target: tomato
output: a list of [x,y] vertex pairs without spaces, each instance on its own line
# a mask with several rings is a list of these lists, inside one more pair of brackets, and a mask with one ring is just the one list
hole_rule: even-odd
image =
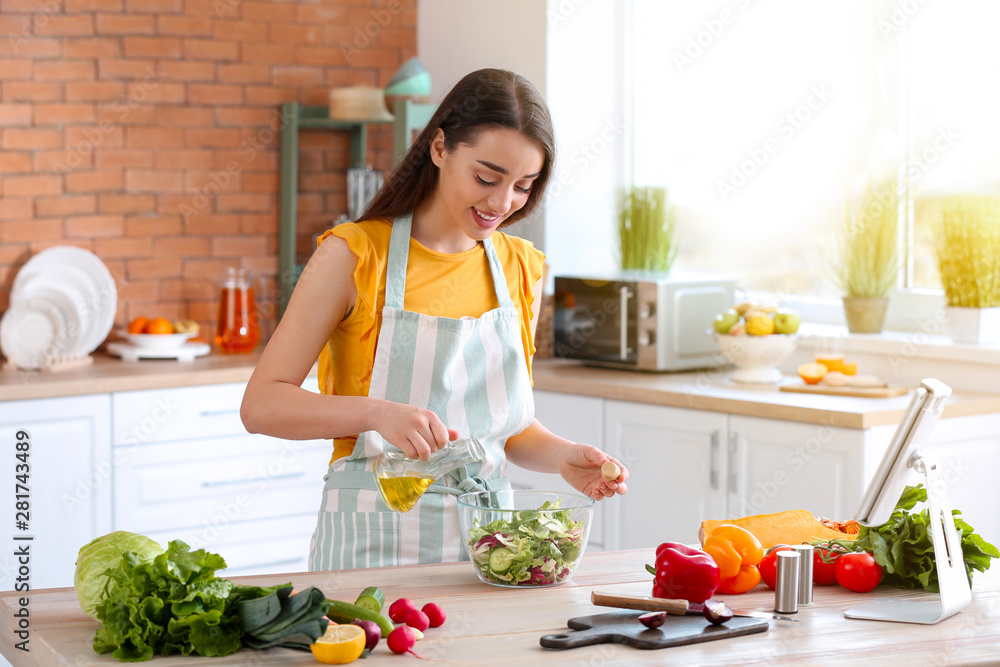
[[871,554],[866,552],[855,552],[845,554],[839,557],[835,566],[835,574],[837,582],[843,587],[854,592],[868,592],[874,589],[881,581],[883,573],[881,566],[877,564]]
[[[836,563],[839,557],[838,552],[832,552],[817,547],[814,551],[813,580],[816,585],[836,585],[837,581],[835,571],[836,567]],[[828,563],[823,560],[824,555],[831,560]]]
[[771,589],[775,589],[776,579],[776,555],[778,551],[791,550],[790,546],[778,546],[768,553],[759,564],[758,568],[761,576],[761,580]]

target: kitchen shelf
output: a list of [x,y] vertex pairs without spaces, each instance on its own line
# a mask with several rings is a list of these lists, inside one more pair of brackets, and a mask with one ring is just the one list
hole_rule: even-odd
[[280,168],[279,229],[279,273],[278,277],[279,301],[279,313],[283,313],[302,267],[296,260],[299,129],[350,131],[350,167],[364,168],[367,150],[367,129],[369,125],[391,125],[394,120],[368,119],[356,121],[333,120],[329,118],[329,108],[325,106],[304,106],[294,102],[282,104],[281,111],[282,116]]
[[296,259],[299,129],[350,131],[350,168],[362,168],[366,167],[367,143],[367,128],[371,125],[394,125],[393,163],[398,163],[411,143],[414,131],[418,131],[426,125],[436,108],[434,104],[416,103],[410,100],[400,100],[395,103],[395,119],[364,119],[356,121],[333,120],[329,118],[329,108],[325,106],[304,106],[294,102],[284,103],[281,108],[282,119],[280,165],[279,232],[279,273],[278,278],[279,300],[279,316],[283,313],[303,266]]

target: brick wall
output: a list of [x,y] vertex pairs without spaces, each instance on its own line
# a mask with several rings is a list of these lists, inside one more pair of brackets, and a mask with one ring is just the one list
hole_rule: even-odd
[[[214,327],[218,277],[232,264],[266,278],[266,292],[272,295],[277,269],[279,149],[277,106],[288,101],[325,106],[330,87],[359,84],[385,86],[398,67],[416,52],[416,0],[0,0],[0,311],[8,308],[11,283],[18,268],[34,253],[52,245],[76,245],[95,252],[111,270],[119,290],[118,326],[137,316],[197,319],[203,326]],[[346,210],[347,133],[303,130],[300,135],[299,249],[304,262],[314,236]],[[370,128],[369,161],[379,169],[391,166],[391,129]]]

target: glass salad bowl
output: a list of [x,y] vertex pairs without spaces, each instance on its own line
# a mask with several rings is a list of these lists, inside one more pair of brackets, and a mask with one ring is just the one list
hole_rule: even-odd
[[487,584],[513,588],[554,586],[567,581],[580,561],[587,545],[594,503],[592,499],[570,493],[516,490],[502,490],[465,493],[457,498],[461,530],[466,550],[480,580]]

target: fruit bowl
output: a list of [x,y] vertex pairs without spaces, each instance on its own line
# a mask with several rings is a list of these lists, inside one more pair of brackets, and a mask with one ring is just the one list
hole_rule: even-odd
[[775,367],[794,351],[797,343],[797,334],[774,334],[761,336],[720,334],[713,331],[708,332],[715,338],[724,357],[739,368],[732,373],[731,378],[733,382],[763,384],[780,382],[783,374]]
[[588,540],[594,501],[581,495],[569,493],[517,490],[501,490],[465,493],[457,500],[461,531],[466,551],[480,580],[491,585],[514,588],[555,586],[567,581],[582,558]]
[[190,332],[162,334],[128,333],[129,332],[121,332],[122,337],[132,344],[139,348],[152,349],[173,349],[182,347],[188,340],[196,336],[198,332]]

